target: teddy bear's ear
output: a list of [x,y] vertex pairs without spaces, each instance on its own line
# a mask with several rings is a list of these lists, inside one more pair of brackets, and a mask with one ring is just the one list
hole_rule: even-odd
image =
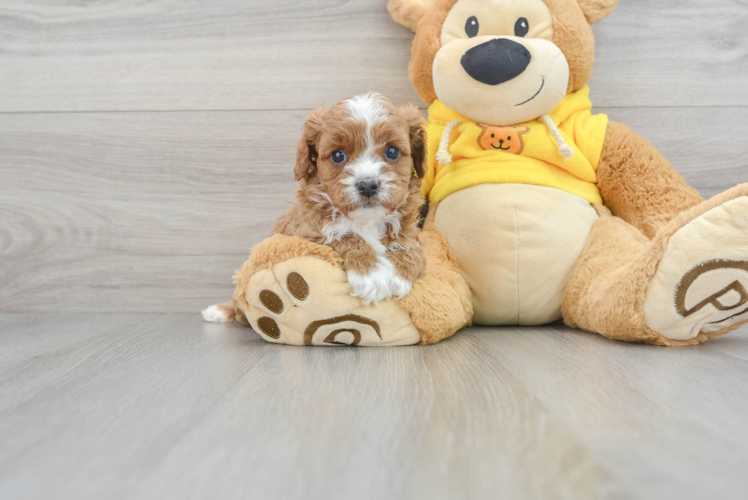
[[577,1],[583,12],[587,20],[591,24],[593,24],[600,21],[612,13],[617,7],[619,0],[577,0]]
[[437,0],[389,0],[387,7],[389,12],[394,20],[399,24],[415,32],[418,24],[428,10]]

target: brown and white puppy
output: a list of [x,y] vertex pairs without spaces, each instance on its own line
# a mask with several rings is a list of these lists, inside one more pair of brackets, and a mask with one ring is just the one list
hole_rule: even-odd
[[390,297],[401,299],[409,293],[412,285],[425,271],[425,257],[419,239],[418,220],[424,200],[420,193],[421,179],[424,173],[426,147],[423,120],[414,106],[395,107],[384,97],[374,92],[338,102],[329,109],[314,111],[304,126],[303,137],[298,146],[295,176],[301,184],[294,207],[276,222],[274,233],[300,237],[319,244],[329,245],[342,257],[353,295],[362,299],[365,304],[376,303]]

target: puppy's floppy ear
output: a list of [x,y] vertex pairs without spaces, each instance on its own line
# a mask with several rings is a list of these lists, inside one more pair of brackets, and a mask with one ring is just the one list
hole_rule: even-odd
[[428,8],[432,6],[437,0],[389,0],[387,7],[390,14],[394,21],[412,31],[415,32],[419,22],[424,16]]
[[408,123],[410,139],[411,155],[416,176],[422,179],[426,172],[427,147],[425,127],[425,119],[421,116],[417,107],[410,105],[400,106],[400,111]]
[[576,0],[590,25],[600,21],[611,14],[616,8],[620,0]]
[[304,124],[302,137],[298,144],[296,165],[294,171],[296,180],[301,181],[302,179],[307,180],[315,173],[317,169],[318,153],[315,145],[321,131],[322,125],[321,119],[326,111],[319,109],[312,112],[311,115]]

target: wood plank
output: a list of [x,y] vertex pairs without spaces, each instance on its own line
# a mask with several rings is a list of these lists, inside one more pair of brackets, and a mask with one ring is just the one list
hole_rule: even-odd
[[91,336],[100,335],[104,331],[153,320],[155,315],[112,313],[95,314],[91,313],[82,314],[57,313],[53,314],[0,314],[0,379],[4,372],[19,363],[23,364],[30,358],[46,355],[49,351],[60,350],[72,343],[87,339]]
[[[706,198],[716,195],[738,184],[748,182],[748,142],[738,138],[739,131],[748,129],[748,108],[716,108],[704,109],[682,108],[597,108],[596,112],[607,113],[612,120],[626,124],[658,148],[662,153],[685,178],[694,187]],[[734,134],[735,142],[727,142],[723,139]]]
[[728,499],[748,487],[744,471],[748,461],[748,434],[741,418],[748,410],[748,386],[743,383],[748,373],[748,327],[702,346],[669,349],[610,341],[602,337],[561,327],[535,328],[475,329],[466,332],[507,367],[553,416],[569,428],[588,448],[593,456],[628,487],[632,498],[707,498],[717,493]]
[[[743,423],[747,408],[748,328],[699,347],[671,349],[616,342],[559,326],[539,328],[472,328],[436,346],[370,349],[302,348],[266,344],[247,327],[202,323],[198,315],[131,316],[129,324],[113,325],[105,315],[31,315],[26,339],[31,346],[26,357],[0,366],[0,498],[149,498],[420,499],[475,498],[556,499],[656,498],[660,499],[739,498],[748,486],[748,434]],[[728,339],[735,358],[721,350]],[[0,341],[14,330],[1,328]],[[61,345],[56,339],[61,333],[68,338]]]
[[[242,0],[132,2],[125,0],[95,3],[5,0],[0,8],[0,111],[286,109],[307,109],[364,91],[377,90],[400,102],[420,102],[407,76],[412,34],[389,19],[384,0],[345,2],[338,0],[278,0],[271,2],[249,2]],[[596,73],[591,84],[598,106],[748,106],[748,66],[744,62],[748,48],[748,33],[744,28],[748,15],[748,6],[742,0],[626,0],[610,18],[595,26],[598,44]]]
[[259,112],[255,113],[117,113],[111,114],[3,115],[0,119],[0,184],[4,185],[0,205],[0,310],[26,311],[50,309],[116,311],[192,311],[232,295],[231,275],[247,257],[250,247],[269,235],[274,220],[285,211],[297,188],[292,175],[295,146],[306,112]]
[[745,61],[748,50],[748,33],[744,28],[748,15],[748,4],[743,0],[622,0],[615,12],[607,19],[593,26],[597,44],[595,74],[590,84],[595,102],[602,106],[634,107],[639,106],[730,106],[747,104],[748,96],[741,89],[748,81],[748,66]]
[[[537,402],[520,383],[467,335],[436,347],[391,349],[297,349],[266,344],[250,330],[237,325],[203,325],[197,315],[169,315],[136,327],[115,328],[38,356],[2,374],[0,389],[5,404],[0,410],[0,496],[74,498],[307,498],[488,498],[608,498],[610,490],[622,490],[608,472],[589,457],[587,450]],[[45,470],[45,481],[38,481],[38,470]]]
[[[296,143],[307,112],[301,111],[263,112],[97,113],[0,115],[0,311],[72,311],[191,312],[232,295],[231,276],[246,258],[250,247],[265,238],[294,195],[296,186],[292,176]],[[645,108],[641,109],[599,108],[639,131],[663,151],[694,186],[708,197],[748,179],[746,143],[741,134],[748,129],[748,113],[743,109],[707,108]],[[719,153],[710,145],[719,143]],[[699,127],[683,126],[695,122]]]

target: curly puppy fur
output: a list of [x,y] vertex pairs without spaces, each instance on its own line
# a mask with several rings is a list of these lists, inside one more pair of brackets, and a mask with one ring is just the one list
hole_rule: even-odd
[[[413,283],[422,276],[425,268],[425,257],[419,238],[418,221],[424,200],[420,193],[421,179],[425,166],[425,135],[422,117],[414,106],[395,107],[382,95],[371,93],[339,102],[328,110],[316,110],[306,123],[298,148],[295,175],[301,184],[294,207],[277,221],[273,233],[300,237],[314,243],[331,246],[342,257],[354,295],[362,298],[365,303],[375,303],[390,297],[401,299],[410,292]],[[377,193],[362,194],[362,183],[373,183]]]

